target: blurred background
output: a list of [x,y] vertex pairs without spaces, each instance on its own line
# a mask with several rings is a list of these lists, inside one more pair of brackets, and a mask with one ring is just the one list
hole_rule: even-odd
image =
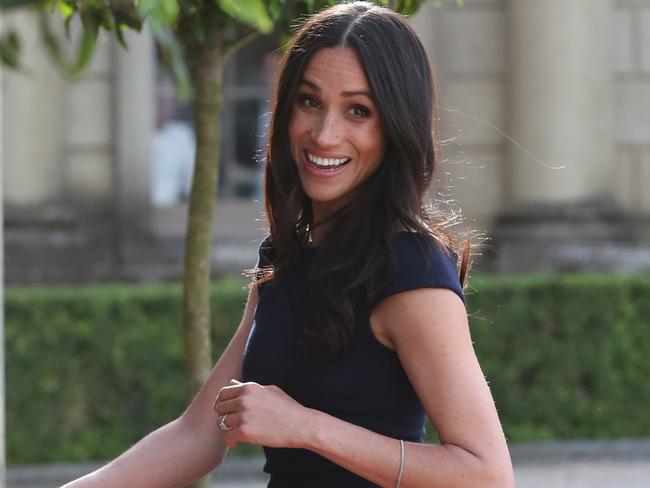
[[[477,269],[513,272],[536,270],[634,270],[650,266],[646,225],[650,202],[645,187],[650,180],[650,80],[650,5],[641,0],[552,2],[469,0],[462,9],[449,1],[437,9],[432,1],[425,3],[413,21],[431,56],[439,86],[438,98],[444,149],[443,184],[438,190],[457,204],[467,218],[468,228],[489,232],[491,251],[477,258]],[[190,106],[176,101],[173,83],[160,64],[151,36],[133,35],[126,51],[104,32],[88,72],[76,83],[68,83],[55,71],[41,47],[36,17],[25,14],[5,14],[4,25],[19,25],[29,75],[7,71],[3,77],[3,138],[6,275],[7,284],[78,283],[114,280],[147,281],[179,277],[187,200],[193,161],[193,120]],[[262,166],[257,157],[264,140],[272,73],[278,57],[274,42],[261,36],[230,60],[225,80],[219,196],[213,258],[215,273],[236,272],[252,263],[264,226],[260,207]]]
[[[468,302],[476,346],[511,442],[650,438],[650,298],[650,191],[650,3],[646,0],[465,0],[464,4],[426,2],[411,20],[430,56],[435,71],[443,158],[431,199],[466,219],[457,230],[474,230],[478,236]],[[27,12],[2,13],[2,25],[20,29],[27,74],[2,69],[0,92],[0,161],[3,169],[4,271],[6,287],[7,455],[9,466],[108,458],[181,411],[184,406],[179,304],[187,210],[195,148],[192,106],[177,98],[174,81],[162,66],[159,48],[147,32],[127,35],[128,51],[105,33],[100,35],[96,54],[83,77],[67,82],[51,64],[40,42],[37,17]],[[257,248],[264,235],[261,150],[265,140],[272,78],[279,56],[273,38],[261,35],[229,60],[225,75],[220,176],[212,257],[215,358],[237,322],[243,300],[241,271],[255,265]],[[641,444],[602,444],[566,452],[587,452],[613,460],[639,460],[638,472],[650,477],[650,446]],[[53,419],[40,419],[34,398],[52,401]],[[595,479],[583,485],[561,481],[520,486],[600,486]]]

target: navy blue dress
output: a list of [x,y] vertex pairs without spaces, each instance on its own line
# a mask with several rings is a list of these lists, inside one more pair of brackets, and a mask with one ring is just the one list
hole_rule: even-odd
[[[253,381],[263,385],[276,385],[301,404],[384,435],[413,442],[423,442],[425,411],[401,365],[397,354],[380,343],[373,335],[367,313],[357,320],[354,345],[351,351],[334,366],[325,365],[301,350],[298,344],[303,325],[312,313],[306,278],[308,270],[318,248],[306,248],[296,265],[281,276],[259,286],[259,300],[244,355],[243,368],[243,381]],[[423,247],[419,236],[409,232],[397,232],[393,238],[391,263],[387,270],[375,304],[393,294],[417,288],[449,288],[465,301],[457,274],[455,260],[436,246]],[[263,470],[271,475],[269,488],[329,487],[348,488],[377,486],[308,449],[264,448],[266,460]],[[262,245],[260,249],[260,266],[269,263]]]

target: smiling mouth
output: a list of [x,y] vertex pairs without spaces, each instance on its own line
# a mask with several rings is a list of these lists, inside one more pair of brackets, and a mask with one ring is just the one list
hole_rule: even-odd
[[338,169],[344,166],[350,162],[352,158],[321,158],[314,155],[305,150],[304,152],[307,162],[314,167],[323,170],[333,170]]

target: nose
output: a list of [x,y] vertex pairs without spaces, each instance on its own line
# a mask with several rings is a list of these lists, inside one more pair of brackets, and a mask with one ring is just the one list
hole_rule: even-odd
[[342,123],[337,115],[331,112],[328,112],[323,114],[319,122],[313,130],[312,137],[315,143],[320,147],[325,148],[337,146],[341,141],[343,128]]

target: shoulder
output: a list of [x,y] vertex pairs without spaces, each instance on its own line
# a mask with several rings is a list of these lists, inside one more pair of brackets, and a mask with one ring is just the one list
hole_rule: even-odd
[[272,264],[274,259],[274,255],[271,237],[270,235],[267,235],[262,241],[259,246],[258,251],[258,257],[257,268],[261,268]]
[[394,234],[391,245],[391,257],[396,266],[406,267],[411,266],[420,266],[425,263],[429,269],[436,270],[440,270],[440,267],[448,270],[450,266],[455,269],[457,264],[458,256],[451,248],[445,247],[431,238],[427,238],[415,232],[403,231],[399,231]]
[[464,303],[464,296],[458,276],[457,265],[457,255],[450,249],[444,247],[432,240],[413,232],[400,231],[395,233],[391,243],[391,249],[386,266],[379,281],[379,286],[375,304],[392,295],[415,289],[428,288],[446,288],[457,294]]
[[375,300],[370,319],[373,331],[378,339],[392,350],[410,350],[409,341],[421,342],[436,329],[432,324],[457,324],[466,320],[465,301],[457,270],[457,254],[452,250],[444,247],[433,241],[411,232],[399,232],[393,239],[390,257],[385,276],[384,283],[380,288]]

